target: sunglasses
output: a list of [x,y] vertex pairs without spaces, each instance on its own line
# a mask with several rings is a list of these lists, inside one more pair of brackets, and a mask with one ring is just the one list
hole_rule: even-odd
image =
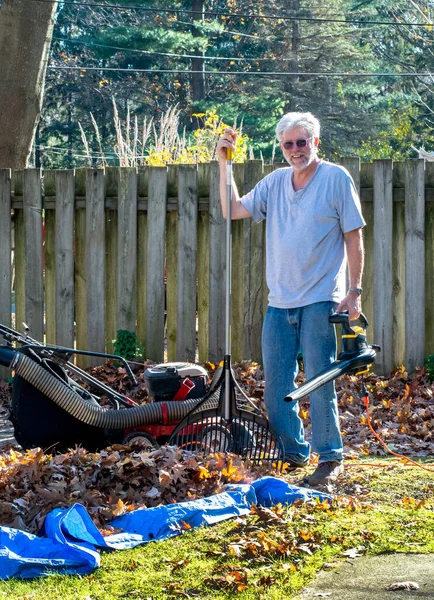
[[295,143],[298,148],[302,148],[306,146],[310,140],[308,139],[299,139],[294,142],[292,141],[287,141],[282,143],[283,147],[288,150],[292,148],[294,144]]

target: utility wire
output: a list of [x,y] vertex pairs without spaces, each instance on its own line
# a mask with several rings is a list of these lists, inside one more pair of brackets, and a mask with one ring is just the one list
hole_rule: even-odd
[[278,58],[251,58],[229,57],[214,57],[198,55],[184,54],[168,53],[144,50],[124,47],[120,47],[77,40],[72,40],[53,37],[52,39],[56,41],[77,44],[93,47],[112,49],[129,52],[134,52],[149,55],[155,55],[182,58],[199,58],[205,61],[267,61],[278,60],[289,61],[294,59]]
[[220,57],[185,54],[168,53],[123,47],[114,46],[78,40],[73,40],[54,37],[52,39],[56,41],[61,42],[83,45],[85,46],[111,49],[129,52],[133,52],[145,54],[180,58],[199,58],[205,61],[234,61],[241,62],[278,61],[291,61],[294,59],[277,57],[267,58]]
[[41,2],[90,7],[97,7],[118,10],[135,10],[158,13],[173,13],[196,14],[202,17],[226,17],[246,19],[278,20],[287,21],[302,21],[326,23],[336,23],[366,25],[388,25],[433,28],[431,23],[420,23],[385,21],[359,20],[335,19],[331,19],[311,17],[302,17],[296,16],[259,14],[255,15],[248,13],[237,13],[210,11],[203,12],[191,10],[149,7],[137,6],[130,6],[115,4],[91,3],[66,0],[31,0],[35,2]]
[[401,73],[388,73],[366,72],[357,73],[343,72],[288,72],[280,71],[276,72],[256,71],[214,71],[198,70],[160,69],[135,69],[108,67],[65,66],[48,66],[47,68],[53,70],[65,70],[94,71],[107,72],[105,71],[138,73],[150,73],[159,74],[163,73],[190,74],[223,75],[266,76],[302,76],[333,77],[424,77],[433,75],[429,72]]

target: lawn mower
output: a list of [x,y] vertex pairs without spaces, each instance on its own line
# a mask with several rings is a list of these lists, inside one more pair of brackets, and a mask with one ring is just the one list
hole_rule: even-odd
[[[94,452],[114,443],[124,444],[138,442],[149,450],[169,441],[181,420],[200,404],[200,415],[205,410],[217,411],[224,389],[224,370],[222,366],[217,368],[209,385],[207,371],[200,365],[181,362],[165,363],[148,368],[143,375],[149,394],[150,403],[141,406],[126,396],[114,390],[74,364],[73,357],[78,354],[118,361],[124,368],[133,386],[138,384],[128,362],[118,355],[86,351],[50,345],[43,345],[29,336],[28,329],[21,333],[0,324],[0,333],[6,344],[0,347],[0,364],[13,370],[11,416],[16,440],[24,448],[40,447],[64,451],[79,444]],[[258,458],[268,459],[263,450],[269,422],[257,407],[236,384],[237,407],[234,414],[231,434],[223,435],[225,425],[218,415],[204,422],[195,422],[182,428],[183,440],[178,446],[189,450],[238,452],[245,456],[255,454]],[[276,443],[276,449],[272,456],[278,459],[282,451],[270,433],[267,443]]]
[[[137,382],[128,362],[120,356],[42,344],[30,337],[28,331],[21,333],[0,324],[0,333],[6,344],[0,347],[0,364],[13,370],[11,417],[17,442],[24,448],[39,447],[64,451],[79,444],[94,452],[114,443],[124,444],[137,442],[149,450],[167,442],[189,450],[234,452],[253,461],[266,460],[280,461],[284,457],[280,439],[275,437],[265,416],[243,392],[235,380],[231,368],[230,398],[230,416],[225,415],[225,365],[218,367],[210,384],[207,371],[199,365],[179,362],[161,364],[149,368],[143,373],[151,402],[141,406],[126,396],[112,389],[72,362],[73,356],[79,354],[115,360],[123,366],[134,387]],[[346,313],[330,316],[331,322],[342,325],[342,351],[335,362],[328,369],[300,386],[285,399],[289,401],[299,400],[327,382],[343,374],[364,372],[374,360],[378,346],[368,345],[366,341],[367,319],[361,314],[358,325],[350,324]]]

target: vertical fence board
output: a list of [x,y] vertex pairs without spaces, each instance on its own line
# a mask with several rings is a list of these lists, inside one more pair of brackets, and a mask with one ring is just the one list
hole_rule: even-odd
[[[261,347],[261,334],[263,318],[263,288],[264,284],[262,267],[265,254],[265,237],[264,222],[256,223],[250,218],[244,220],[244,317],[243,358],[260,362],[262,358]],[[244,178],[244,193],[251,191],[263,175],[263,164],[261,160],[252,160],[245,164]]]
[[146,357],[161,363],[164,359],[164,332],[165,310],[165,284],[164,280],[165,258],[165,235],[167,204],[167,168],[160,167],[151,170],[149,181],[148,202],[148,210],[147,214],[148,222],[147,250],[146,261]]
[[46,343],[50,344],[56,344],[56,246],[55,242],[56,234],[56,211],[51,209],[44,209],[44,268],[45,290],[45,310],[46,314],[45,319]]
[[178,191],[178,263],[177,334],[176,344],[177,354],[177,360],[195,360],[196,350],[196,276],[197,254],[197,230],[198,214],[197,193],[198,187],[197,166],[183,165],[179,167]]
[[[237,362],[245,358],[244,353],[244,220],[236,220],[231,222],[232,242],[232,266],[231,289],[231,352],[233,360]],[[240,196],[244,195],[244,164],[235,164],[233,168],[235,182]]]
[[0,263],[0,322],[7,326],[11,326],[12,298],[12,271],[11,267],[12,245],[11,195],[11,171],[8,169],[0,169],[0,238],[1,242]]
[[197,320],[198,334],[197,338],[198,354],[198,361],[203,362],[208,361],[209,355],[208,351],[209,345],[209,285],[210,271],[209,258],[210,254],[209,249],[209,207],[205,210],[201,209],[202,198],[209,197],[210,173],[211,165],[208,163],[198,165],[198,200],[199,206],[197,236]]
[[44,171],[44,274],[45,296],[45,325],[46,343],[51,344],[56,344],[56,245],[55,241],[56,235],[56,211],[54,206],[49,207],[49,201],[55,202],[55,184],[56,172],[53,170]]
[[[425,297],[426,301],[425,308],[425,355],[428,356],[434,353],[434,201],[426,201],[425,206]],[[434,162],[425,162],[425,182],[426,190],[434,191]]]
[[199,211],[198,218],[198,246],[197,277],[198,281],[197,286],[197,308],[198,316],[197,320],[198,326],[198,361],[203,362],[209,360],[209,354],[208,350],[209,346],[209,282],[209,215],[208,211]]
[[[105,195],[105,172],[100,169],[88,169],[86,175],[86,300],[87,334],[87,350],[97,352],[104,352],[106,339],[105,330],[105,219],[104,211]],[[102,359],[88,359],[89,364],[94,365],[101,364]]]
[[209,354],[208,358],[213,364],[221,361],[225,353],[225,309],[226,287],[226,223],[222,215],[220,196],[220,185],[219,181],[220,175],[218,162],[212,162],[210,172],[209,199],[209,322],[208,326],[209,338]]
[[167,357],[170,362],[176,360],[177,316],[177,284],[178,240],[178,214],[176,210],[172,210],[167,213],[166,224],[166,327],[167,349]]
[[[11,171],[8,169],[0,169],[0,237],[2,250],[0,253],[0,322],[9,328],[12,323],[11,319],[12,307],[12,270],[11,266],[12,248],[12,230],[11,207]],[[9,370],[4,367],[0,367],[0,379],[4,379],[10,376]]]
[[[172,205],[175,204],[167,214],[166,221],[166,327],[167,349],[167,359],[173,362],[176,358],[176,338],[177,316],[177,275],[178,253],[178,201],[176,197],[176,201],[172,201]],[[178,196],[178,173],[179,169],[178,165],[170,165],[168,168],[168,197]]]
[[148,167],[138,167],[138,200],[137,231],[137,263],[136,280],[137,278],[136,291],[137,323],[136,327],[137,341],[140,348],[147,349],[147,330],[146,326],[147,320],[147,263],[148,233],[149,223],[148,213],[144,206],[144,198],[148,196],[148,206],[149,204],[149,195],[148,191],[149,183],[149,173],[153,170]]
[[24,171],[23,192],[24,226],[25,238],[24,242],[25,256],[25,322],[29,326],[31,336],[39,341],[44,342],[44,292],[43,271],[42,204],[41,173],[40,169],[29,169]]
[[57,171],[56,176],[56,236],[55,240],[56,256],[56,305],[55,309],[56,327],[56,343],[68,347],[73,347],[74,343],[74,214],[75,180],[73,171]]
[[[86,286],[86,208],[77,208],[75,211],[75,271],[75,309],[76,331],[76,345],[77,349],[87,349],[87,309]],[[76,169],[75,186],[75,190],[76,196],[84,196],[86,193],[86,169]],[[76,364],[84,369],[88,364],[87,357],[76,355]]]
[[405,207],[406,229],[406,366],[411,372],[417,365],[423,365],[425,345],[425,284],[424,279],[425,275],[424,260],[425,205],[424,188],[424,164],[423,160],[414,159],[406,162],[405,181]]
[[392,246],[393,262],[393,367],[395,368],[405,364],[405,313],[406,309],[405,298],[405,209],[404,195],[405,175],[405,164],[400,162],[393,162],[393,191],[394,195],[393,210],[393,242]]
[[[375,322],[374,303],[374,244],[373,240],[374,230],[374,209],[372,201],[366,201],[362,203],[362,210],[366,225],[363,231],[365,255],[365,262],[363,279],[362,284],[363,290],[362,305],[362,309],[368,320],[370,326],[367,331],[368,337],[368,341],[372,343],[374,341]],[[361,164],[360,173],[360,186],[365,186],[369,189],[373,188],[373,164]]]
[[374,341],[382,347],[376,362],[376,372],[382,375],[389,375],[392,369],[393,361],[392,349],[393,345],[393,283],[392,260],[393,226],[393,203],[392,160],[374,161],[374,236],[373,243],[374,265],[374,308],[375,318]]
[[117,326],[119,330],[136,331],[136,275],[137,253],[137,171],[133,168],[124,168],[119,170],[118,207],[118,317]]
[[114,353],[114,347],[112,341],[116,339],[117,327],[117,266],[118,226],[117,199],[117,191],[118,169],[114,167],[110,167],[105,169],[106,180],[105,184],[106,190],[106,197],[110,202],[110,207],[105,209],[105,298],[106,308],[105,313],[106,349],[108,353]]
[[[209,248],[209,206],[206,210],[199,208],[198,217],[197,240],[197,317],[198,335],[197,339],[198,351],[198,360],[204,362],[208,360],[209,356],[209,298],[210,268],[209,259],[210,255]],[[205,196],[209,198],[210,172],[211,167],[210,164],[198,164],[198,199],[199,207],[201,206],[201,199]]]
[[[22,207],[14,209],[14,235],[13,239],[14,251],[14,264],[13,287],[15,294],[15,328],[20,331],[22,330],[22,325],[25,320],[25,252],[24,247],[25,243],[24,222],[24,212]],[[13,187],[15,197],[23,194],[23,171],[18,171],[13,173]]]

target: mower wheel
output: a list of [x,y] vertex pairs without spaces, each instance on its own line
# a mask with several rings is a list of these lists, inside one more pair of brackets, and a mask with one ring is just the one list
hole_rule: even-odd
[[212,452],[227,452],[231,449],[233,442],[230,431],[224,425],[218,424],[212,424],[204,427],[200,432],[199,440],[204,447],[205,451]]
[[242,457],[250,453],[256,446],[256,437],[252,431],[243,423],[235,420],[233,420],[230,427],[233,441],[230,450],[234,453],[239,455]]
[[146,432],[138,430],[129,432],[123,439],[122,444],[131,446],[136,445],[140,445],[141,449],[147,451],[151,451],[159,448],[160,447],[158,443],[154,437]]

